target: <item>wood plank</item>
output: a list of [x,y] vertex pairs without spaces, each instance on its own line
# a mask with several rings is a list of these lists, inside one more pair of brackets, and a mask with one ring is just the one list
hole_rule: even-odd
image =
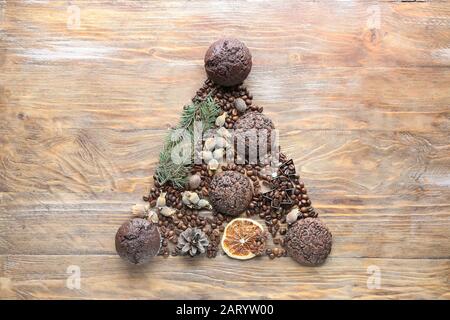
[[[450,215],[449,192],[441,196],[447,200],[437,199],[435,204],[421,202],[407,201],[395,196],[355,196],[321,193],[314,195],[314,205],[318,209],[321,218],[328,226],[334,235],[332,257],[411,258],[450,258]],[[98,193],[94,195],[74,195],[70,193],[44,194],[35,195],[11,194],[3,195],[3,204],[0,209],[3,212],[0,219],[0,254],[115,254],[114,243],[115,232],[122,223],[131,217],[130,208],[141,195],[115,193]]]
[[[255,98],[254,103],[263,107],[281,131],[299,128],[313,130],[320,129],[406,131],[440,131],[448,134],[450,113],[448,107],[450,92],[450,73],[447,68],[397,68],[388,70],[384,68],[340,68],[305,70],[294,66],[270,70],[253,70],[253,77],[246,82]],[[188,103],[205,77],[201,66],[190,67],[186,70],[175,71],[166,66],[161,66],[156,75],[152,73],[143,73],[140,66],[121,67],[117,65],[96,63],[78,66],[70,72],[61,66],[43,65],[30,65],[23,62],[5,68],[5,77],[0,82],[0,108],[4,116],[0,119],[1,129],[18,131],[24,119],[36,126],[53,127],[57,130],[81,128],[107,128],[119,130],[154,129],[165,129],[171,124],[177,123],[183,106]],[[96,75],[92,78],[92,71],[96,69]]]
[[[43,298],[58,299],[83,298],[108,299],[132,298],[169,299],[295,299],[311,298],[322,299],[328,298],[379,299],[450,299],[448,278],[450,260],[404,259],[329,259],[326,264],[318,268],[301,267],[288,257],[273,261],[266,258],[241,262],[222,257],[211,260],[207,259],[201,261],[189,258],[166,259],[159,257],[146,266],[137,267],[131,266],[115,256],[0,256],[0,280],[1,286],[0,297],[35,299]],[[68,276],[66,271],[69,266],[78,266],[81,274],[81,288],[72,290],[65,287]],[[380,271],[381,278],[380,289],[368,289],[367,281],[374,272],[367,269],[371,266]]]
[[[389,2],[384,3],[361,1],[349,1],[334,2],[331,6],[329,1],[284,1],[280,2],[250,1],[210,1],[207,6],[201,1],[142,1],[122,0],[117,2],[105,1],[72,1],[81,9],[80,29],[72,30],[67,28],[67,1],[29,2],[15,0],[6,2],[3,23],[8,51],[38,63],[62,64],[64,59],[77,60],[84,54],[95,60],[99,59],[109,63],[140,63],[148,68],[152,65],[170,62],[174,68],[183,65],[200,64],[206,46],[214,39],[224,34],[237,35],[248,43],[255,56],[255,68],[263,68],[268,65],[339,66],[448,66],[450,61],[448,51],[450,10],[446,2],[410,3]],[[76,50],[77,45],[88,51]]]
[[[140,130],[121,131],[91,128],[63,130],[57,127],[47,126],[31,119],[8,122],[0,132],[0,143],[3,151],[0,155],[0,192],[74,192],[91,193],[115,190],[123,192],[147,192],[162,142],[166,131]],[[310,191],[316,191],[355,195],[383,195],[398,194],[402,196],[410,195],[417,201],[423,201],[420,197],[423,192],[448,192],[449,154],[449,138],[445,133],[420,133],[375,131],[283,130],[287,123],[281,122],[280,135],[280,144],[285,153],[294,159],[298,169]]]

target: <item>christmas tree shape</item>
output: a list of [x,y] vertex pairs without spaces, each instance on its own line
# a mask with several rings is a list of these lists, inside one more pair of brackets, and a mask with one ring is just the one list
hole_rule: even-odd
[[263,108],[254,104],[252,95],[243,83],[252,68],[252,57],[250,51],[240,40],[229,38],[223,38],[213,43],[205,54],[205,68],[208,78],[192,99],[191,103],[183,108],[179,124],[170,130],[159,157],[159,162],[154,175],[154,185],[147,196],[143,196],[144,204],[135,205],[132,210],[135,217],[121,226],[116,235],[116,249],[120,256],[135,264],[147,262],[155,255],[169,256],[188,255],[192,257],[204,255],[212,259],[223,250],[229,257],[242,260],[265,255],[271,259],[287,256],[304,265],[316,266],[324,262],[331,251],[332,235],[326,226],[318,219],[304,184],[296,172],[294,161],[283,154],[278,143],[278,133],[271,119],[264,115]]

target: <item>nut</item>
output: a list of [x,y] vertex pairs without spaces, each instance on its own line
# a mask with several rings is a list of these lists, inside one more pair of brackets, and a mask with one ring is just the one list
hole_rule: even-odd
[[232,135],[229,130],[228,130],[224,127],[220,127],[217,131],[217,133],[219,136],[224,138],[227,139],[231,138]]
[[204,199],[200,199],[198,203],[197,202],[197,206],[201,209],[212,209],[212,207],[208,201],[209,200]]
[[155,223],[155,224],[159,222],[159,218],[157,213],[154,210],[150,210],[148,216],[148,218],[147,218],[150,222]]
[[163,193],[162,192],[158,198],[157,197],[156,207],[161,208],[166,206],[166,202],[165,195],[166,197],[166,192]]
[[196,189],[200,186],[201,182],[201,178],[200,175],[196,174],[190,176],[188,181],[190,190],[194,190]]
[[244,113],[247,109],[247,105],[243,99],[239,98],[236,98],[234,102],[235,107],[240,113]]
[[190,205],[191,204],[189,198],[190,192],[186,191],[187,192],[184,192],[182,196],[182,200],[183,204],[188,205]]
[[203,151],[202,153],[202,157],[205,162],[207,163],[211,160],[213,159],[213,153],[210,151]]
[[215,148],[216,144],[216,139],[212,137],[211,138],[207,138],[205,141],[204,146],[204,150],[209,151],[213,150]]
[[218,161],[221,161],[223,159],[224,153],[224,149],[220,148],[221,149],[216,149],[213,153],[213,158]]
[[215,141],[216,141],[215,148],[224,148],[228,146],[228,144],[227,140],[222,137],[217,137]]
[[296,222],[298,219],[299,213],[299,209],[297,208],[293,208],[286,216],[286,221],[288,224],[292,224]]
[[197,193],[193,192],[191,194],[190,192],[189,199],[190,203],[195,205],[196,204],[198,203],[200,199]]
[[217,170],[219,167],[219,162],[215,159],[211,159],[208,163],[208,168],[213,171]]
[[215,122],[216,126],[221,127],[225,124],[226,116],[227,118],[227,114],[225,111],[223,114],[218,117],[217,118]]
[[138,217],[142,217],[140,218],[147,216],[150,208],[148,204],[144,205],[145,204],[136,204],[132,207],[131,212],[132,210],[132,215]]
[[163,216],[168,217],[172,216],[176,211],[177,210],[169,207],[162,207],[164,208],[160,209],[160,212]]

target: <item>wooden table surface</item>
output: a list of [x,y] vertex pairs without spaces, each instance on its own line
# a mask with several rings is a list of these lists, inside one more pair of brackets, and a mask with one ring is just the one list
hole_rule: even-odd
[[[134,1],[130,0],[60,1],[1,0],[0,13],[0,298],[28,299],[57,298],[247,299],[360,298],[427,298],[450,299],[450,6],[448,1],[419,2],[377,1]],[[218,259],[158,258],[143,267],[131,267],[115,254],[114,237],[117,228],[130,217],[129,208],[148,192],[167,126],[177,121],[181,110],[205,79],[202,56],[210,43],[224,34],[242,39],[252,51],[254,67],[246,83],[253,94],[255,103],[264,107],[280,131],[282,149],[293,158],[319,214],[334,234],[333,250],[325,265],[315,268],[301,267],[288,257],[272,261],[264,257],[241,263],[221,255]],[[81,279],[79,290],[70,273],[80,270]]]

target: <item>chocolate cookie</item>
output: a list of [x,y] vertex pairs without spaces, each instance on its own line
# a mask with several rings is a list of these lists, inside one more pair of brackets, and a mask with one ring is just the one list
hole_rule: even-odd
[[246,210],[252,200],[253,194],[252,186],[248,178],[239,172],[231,171],[226,171],[221,173],[216,174],[212,180],[210,185],[209,198],[212,205],[215,210],[221,213],[233,216],[237,216]]
[[245,158],[248,159],[250,152],[254,152],[252,154],[258,155],[261,160],[266,154],[259,154],[258,145],[257,141],[262,141],[263,135],[266,135],[267,147],[267,153],[271,152],[271,135],[272,131],[275,127],[271,119],[267,117],[264,114],[254,111],[246,113],[237,120],[234,127],[235,131],[236,150],[239,155],[244,158],[242,154],[244,151],[239,146],[238,141],[245,145]]
[[289,228],[285,240],[287,252],[291,257],[299,263],[310,266],[314,266],[322,264],[325,261],[331,250],[332,244],[332,235],[326,226],[317,218],[306,218],[298,221]]
[[158,254],[161,246],[161,236],[157,226],[144,219],[139,218],[136,218],[124,223],[118,230],[116,234],[115,243],[117,253],[123,258],[134,264],[141,264],[147,262],[152,257]]
[[213,43],[206,52],[204,60],[206,73],[211,80],[216,83],[223,86],[231,86],[239,84],[243,82],[250,72],[252,65],[252,57],[248,48],[239,40],[232,38],[222,38]]

